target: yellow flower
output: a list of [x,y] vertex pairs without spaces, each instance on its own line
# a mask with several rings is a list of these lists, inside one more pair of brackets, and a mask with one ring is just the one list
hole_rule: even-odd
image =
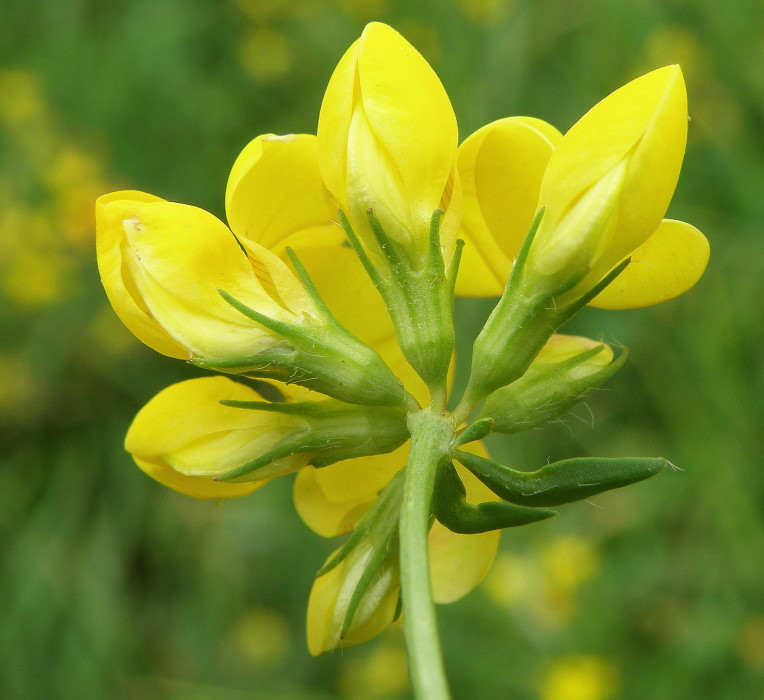
[[376,242],[368,227],[367,210],[373,209],[388,236],[404,249],[415,266],[425,256],[432,213],[440,208],[447,212],[441,228],[441,243],[448,263],[454,248],[458,218],[459,199],[454,170],[458,135],[455,115],[442,84],[422,56],[396,31],[382,23],[370,23],[341,59],[331,78],[322,103],[318,126],[319,163],[326,186],[349,216],[350,221],[370,252],[375,252]]
[[[161,352],[187,359],[192,336],[201,338],[194,347],[212,352],[230,352],[215,332],[231,333],[229,312],[216,290],[216,276],[230,278],[225,256],[232,256],[237,280],[244,279],[234,296],[266,289],[256,272],[251,272],[235,240],[267,260],[288,279],[286,247],[294,248],[326,303],[340,322],[377,350],[411,393],[425,402],[428,390],[401,354],[385,307],[336,223],[336,214],[319,174],[315,137],[304,135],[280,137],[269,135],[256,138],[245,148],[233,166],[226,192],[227,218],[237,238],[209,214],[185,205],[166,203],[150,195],[135,192],[110,194],[99,200],[99,262],[104,283],[117,313],[139,338]],[[263,413],[220,405],[220,399],[251,401],[259,397],[248,387],[221,377],[187,381],[170,387],[153,398],[135,418],[125,445],[143,471],[168,487],[197,498],[241,497],[263,485],[267,479],[240,483],[211,480],[221,472],[268,450],[295,427],[276,413]],[[374,504],[380,491],[405,464],[407,449],[404,445],[391,453],[348,459],[320,469],[310,466],[300,469],[295,484],[295,506],[306,523],[321,536],[331,537],[350,531]],[[471,591],[488,571],[498,545],[498,531],[469,536],[454,534],[437,522],[430,533],[431,569],[436,601],[451,602]],[[151,265],[162,266],[167,258],[177,277],[184,268],[177,258],[193,256],[188,265],[202,300],[177,312],[181,320],[175,324],[157,295],[164,292],[145,269]],[[165,240],[166,249],[154,261],[136,260],[129,236],[134,236],[130,214],[140,221],[153,221],[144,205],[158,202],[164,209],[153,240]],[[309,611],[309,639],[316,640],[320,627],[334,608],[339,572],[336,568],[317,580]],[[206,221],[213,232],[205,234],[224,247],[192,252],[170,248],[188,240],[188,232]],[[378,632],[391,621],[393,610],[386,607],[342,643],[358,643],[370,628]],[[471,502],[495,499],[488,489],[460,468]],[[240,343],[272,342],[266,331],[251,323],[234,336]],[[307,455],[295,455],[276,464],[270,474],[292,470],[309,462]],[[308,399],[307,387],[277,385],[288,401]],[[192,314],[204,306],[217,310],[217,318],[207,312],[199,329]],[[274,305],[273,292],[261,301]],[[316,654],[322,650],[316,641],[310,647]],[[148,292],[142,296],[135,291],[139,284]],[[397,575],[391,583],[397,594]]]
[[[201,498],[238,496],[260,487],[268,478],[298,470],[294,490],[295,507],[309,527],[328,537],[379,526],[384,536],[356,541],[315,583],[308,610],[308,639],[312,654],[370,638],[391,622],[399,594],[398,562],[394,555],[397,520],[374,520],[393,493],[407,453],[396,417],[445,395],[445,377],[453,343],[453,328],[448,329],[457,232],[468,242],[458,291],[475,295],[499,294],[540,204],[546,211],[520,279],[523,290],[558,284],[592,286],[632,250],[660,256],[683,255],[684,276],[670,275],[663,291],[625,288],[612,293],[622,304],[688,287],[701,271],[702,236],[684,224],[659,224],[677,177],[684,145],[675,132],[683,105],[676,69],[625,87],[586,115],[564,138],[546,122],[526,117],[503,118],[476,132],[457,149],[456,121],[444,89],[424,59],[392,28],[373,22],[342,58],[329,83],[320,114],[318,135],[260,136],[247,145],[234,164],[225,193],[229,227],[202,210],[139,192],[118,192],[101,198],[97,204],[99,268],[107,293],[120,318],[142,341],[162,353],[213,369],[301,384],[281,388],[287,403],[302,406],[310,387],[335,398],[313,403],[352,417],[361,436],[370,424],[380,430],[379,443],[356,442],[325,454],[303,440],[314,424],[290,409],[249,405],[259,400],[249,387],[218,377],[180,383],[159,394],[137,416],[125,444],[143,470],[171,488]],[[430,573],[435,601],[456,601],[481,581],[496,554],[498,531],[460,536],[436,521],[429,533]],[[586,339],[553,338],[535,365],[543,377],[549,365],[577,380],[588,380],[615,365],[610,348]],[[470,504],[497,499],[472,473],[457,465]],[[348,234],[362,261],[348,245],[338,221],[337,204],[353,225]],[[526,369],[552,332],[543,318],[544,335],[527,360]],[[383,302],[366,273],[383,278]],[[464,448],[484,456],[479,443]],[[646,175],[666,166],[651,182]],[[430,322],[430,336],[417,332]],[[604,146],[592,137],[602,131]]]
[[309,463],[324,466],[343,459],[348,455],[384,454],[400,446],[408,437],[404,412],[398,408],[351,405],[331,399],[302,401],[264,402],[254,389],[218,376],[188,380],[169,386],[153,398],[137,415],[126,437],[126,448],[146,473],[175,490],[200,498],[215,498],[244,495],[255,488],[241,488],[240,482],[262,484],[265,480],[293,472]]
[[547,671],[540,687],[540,696],[542,700],[609,700],[616,697],[620,683],[619,670],[616,664],[611,660],[593,655],[572,655],[555,660]]
[[510,117],[490,123],[470,135],[459,147],[457,164],[464,195],[460,236],[466,241],[460,273],[457,283],[457,293],[470,296],[499,296],[503,291],[510,269],[536,213],[540,186],[547,164],[562,136],[555,128],[539,119],[520,117]]
[[[462,293],[494,294],[504,273],[511,273],[502,297],[475,342],[470,380],[463,404],[472,406],[489,394],[521,377],[554,331],[587,303],[606,308],[632,308],[658,303],[683,293],[698,281],[708,261],[709,245],[703,234],[689,224],[663,218],[675,187],[685,147],[687,124],[685,87],[679,66],[667,66],[632,81],[598,103],[562,137],[544,123],[520,120],[495,122],[466,140],[460,149],[458,164],[464,183],[464,239],[473,241],[482,275],[468,280],[473,289],[461,287]],[[505,182],[508,189],[524,193],[524,206],[510,206],[502,193]],[[536,207],[527,206],[538,193]]]
[[[101,279],[114,309],[128,328],[144,343],[166,355],[186,359],[201,366],[295,382],[310,383],[313,388],[343,400],[381,405],[403,403],[403,388],[378,355],[339,325],[279,256],[254,239],[262,233],[263,240],[284,244],[284,236],[309,234],[299,206],[281,216],[290,192],[315,216],[311,197],[293,190],[299,179],[279,193],[279,178],[275,176],[266,191],[274,194],[269,206],[260,211],[257,231],[251,228],[252,203],[240,196],[256,182],[246,164],[273,172],[279,168],[279,157],[264,145],[270,141],[283,144],[292,161],[301,157],[303,142],[312,142],[314,138],[263,136],[247,149],[233,169],[227,202],[232,226],[241,232],[238,238],[216,217],[196,207],[166,201],[142,192],[117,192],[99,197],[96,208],[98,262]],[[287,145],[298,144],[295,154]]]
[[[665,66],[629,83],[599,102],[561,138],[548,125],[522,120],[501,120],[481,129],[461,145],[458,162],[464,186],[464,210],[473,214],[464,218],[465,238],[482,254],[480,262],[493,273],[476,294],[497,294],[538,208],[544,211],[522,271],[523,288],[527,294],[552,295],[560,306],[583,295],[624,259],[631,256],[631,265],[593,301],[593,305],[608,308],[631,308],[658,303],[683,293],[697,282],[707,264],[709,247],[704,235],[687,223],[662,219],[675,188],[685,148],[687,125],[686,91],[679,66]],[[503,191],[523,192],[520,209],[502,195]],[[510,165],[496,178],[503,161]],[[528,206],[536,191],[537,206]]]

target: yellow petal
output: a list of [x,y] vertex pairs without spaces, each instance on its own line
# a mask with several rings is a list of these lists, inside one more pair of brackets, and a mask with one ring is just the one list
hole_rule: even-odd
[[263,246],[254,241],[241,238],[240,243],[246,252],[256,277],[269,297],[292,314],[294,318],[299,318],[300,314],[313,312],[313,301],[307,293],[303,284],[282,259]]
[[391,453],[347,460],[319,469],[308,466],[300,470],[294,483],[294,498],[296,510],[305,523],[321,536],[332,537],[350,531],[376,500],[378,493],[405,464],[408,453],[408,445],[404,445]]
[[[371,23],[343,57],[330,80],[322,105],[318,129],[318,149],[322,175],[329,189],[351,215],[351,221],[359,222],[361,236],[366,209],[372,207],[390,235],[411,250],[425,249],[430,217],[440,205],[452,174],[457,142],[456,120],[448,98],[438,78],[420,54],[392,28],[380,23]],[[454,241],[442,241],[448,252]]]
[[637,308],[655,304],[674,298],[691,288],[702,276],[709,258],[709,245],[707,239],[698,229],[684,222],[666,219],[662,221],[653,235],[632,253],[630,265],[601,293],[590,303],[595,307],[611,309]]
[[297,236],[320,240],[337,228],[332,222],[336,217],[337,208],[322,181],[319,171],[315,136],[302,134],[279,136],[270,134],[259,136],[247,145],[235,162],[229,177],[226,193],[226,209],[229,225],[238,238],[251,240],[278,254],[287,246],[295,247],[290,238]]
[[398,596],[398,586],[391,585],[366,622],[346,636],[341,642],[331,635],[336,605],[344,582],[346,573],[344,563],[341,564],[314,581],[308,604],[307,619],[307,639],[309,652],[315,656],[340,646],[344,647],[356,645],[365,642],[382,632],[392,620],[396,609]]
[[238,497],[250,494],[264,485],[266,481],[239,483],[216,482],[204,477],[183,475],[173,469],[168,465],[160,460],[147,460],[136,456],[132,456],[135,462],[143,472],[161,484],[181,494],[199,499],[218,499]]
[[189,380],[171,385],[152,398],[137,414],[126,435],[125,448],[133,455],[152,460],[160,459],[181,473],[193,476],[216,476],[251,461],[273,447],[282,438],[305,429],[298,417],[272,412],[256,411],[221,405],[220,400],[263,400],[253,389],[221,376],[214,376]]
[[512,263],[535,216],[541,182],[546,167],[556,145],[562,137],[554,127],[540,120],[524,117],[512,117],[496,121],[483,127],[466,139],[459,148],[457,165],[463,188],[462,225],[460,236],[466,242],[457,287],[457,294],[465,296],[498,296],[502,293]]
[[660,223],[676,186],[686,143],[687,121],[686,91],[679,66],[666,66],[634,80],[599,102],[566,133],[549,162],[541,187],[539,205],[545,207],[545,214],[536,237],[536,246],[539,250],[552,238],[558,225],[582,197],[619,168],[625,167],[625,172],[611,178],[619,186],[614,190],[604,188],[608,197],[617,198],[610,222],[599,241],[599,248],[589,267],[593,268],[587,280],[600,278],[621,259],[644,242]]
[[125,262],[123,258],[123,242],[124,234],[120,209],[106,207],[110,202],[121,200],[129,200],[141,202],[162,202],[162,199],[149,194],[137,191],[117,191],[97,198],[96,207],[96,246],[98,267],[102,282],[110,302],[121,321],[141,341],[158,352],[172,357],[188,359],[188,351],[174,339],[159,324],[143,301],[140,294],[136,289],[131,276],[125,268]]
[[[500,538],[500,531],[468,535],[453,533],[436,521],[429,535],[430,567],[430,575],[434,600],[439,603],[448,603],[459,599],[475,588],[487,574],[495,558]],[[490,490],[460,465],[455,465],[466,488],[468,502],[475,503],[498,499]],[[488,455],[481,443],[472,443],[463,447],[468,451],[487,457]]]
[[160,324],[195,357],[219,358],[249,356],[273,344],[275,339],[269,333],[234,309],[221,297],[218,290],[223,289],[243,303],[271,317],[287,319],[290,315],[267,294],[258,280],[248,259],[227,227],[212,215],[198,208],[176,203],[119,200],[106,204],[104,209],[122,221],[124,233],[124,261],[145,304]]

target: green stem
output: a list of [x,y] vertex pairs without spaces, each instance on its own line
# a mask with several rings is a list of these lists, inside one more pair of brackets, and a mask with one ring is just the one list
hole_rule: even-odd
[[420,700],[448,700],[450,696],[443,665],[430,580],[428,550],[431,504],[437,466],[447,455],[454,428],[453,420],[428,407],[409,416],[408,421],[412,439],[405,475],[400,519],[401,575],[404,630],[408,653],[410,673],[416,697]]

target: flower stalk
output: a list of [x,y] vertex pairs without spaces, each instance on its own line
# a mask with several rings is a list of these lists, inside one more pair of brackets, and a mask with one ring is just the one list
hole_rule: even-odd
[[404,631],[408,650],[410,674],[417,697],[430,700],[446,700],[450,697],[444,669],[431,588],[427,537],[431,526],[431,503],[438,466],[447,456],[454,429],[453,419],[426,407],[420,412],[410,415],[408,420],[412,438],[411,447],[405,473],[403,500],[400,517],[401,575]]

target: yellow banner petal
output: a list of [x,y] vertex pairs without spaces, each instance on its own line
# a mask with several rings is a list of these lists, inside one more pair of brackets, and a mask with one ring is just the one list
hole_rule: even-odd
[[457,165],[463,189],[461,238],[466,242],[457,287],[457,294],[465,296],[499,296],[503,291],[512,263],[535,216],[541,182],[549,159],[562,136],[554,127],[540,120],[526,117],[511,117],[496,121],[483,127],[466,139],[459,147]]
[[[661,68],[634,80],[613,93],[592,108],[566,133],[549,162],[541,187],[539,205],[545,207],[545,213],[535,240],[534,249],[539,252],[548,249],[561,234],[556,229],[565,230],[565,236],[576,236],[578,230],[560,225],[566,217],[588,194],[606,197],[608,201],[591,201],[592,212],[603,211],[608,221],[600,221],[594,214],[580,213],[576,219],[598,221],[594,230],[581,230],[581,249],[588,259],[577,263],[591,271],[581,285],[581,289],[602,276],[621,259],[644,242],[656,228],[664,214],[675,188],[685,148],[687,128],[686,92],[680,67],[674,65]],[[533,249],[528,264],[543,269],[543,263],[535,261]],[[565,241],[574,260],[575,242]],[[598,183],[612,182],[612,186],[598,187]]]
[[270,134],[259,136],[247,145],[235,162],[229,177],[226,193],[226,211],[229,225],[238,238],[251,240],[278,254],[290,243],[290,237],[307,233],[310,238],[321,239],[327,234],[326,229],[337,228],[332,222],[337,218],[337,208],[319,174],[316,136],[301,134],[278,136]]
[[222,376],[211,376],[188,380],[170,385],[157,394],[138,412],[126,436],[125,448],[131,453],[147,457],[155,457],[175,450],[205,434],[251,427],[256,412],[223,406],[219,402],[224,399],[247,401],[263,400],[259,394],[250,387]]
[[662,221],[653,235],[632,253],[630,265],[601,293],[590,304],[595,307],[611,309],[637,308],[656,304],[676,297],[688,290],[700,279],[706,267],[710,253],[709,242],[698,229],[684,222],[666,219]]

